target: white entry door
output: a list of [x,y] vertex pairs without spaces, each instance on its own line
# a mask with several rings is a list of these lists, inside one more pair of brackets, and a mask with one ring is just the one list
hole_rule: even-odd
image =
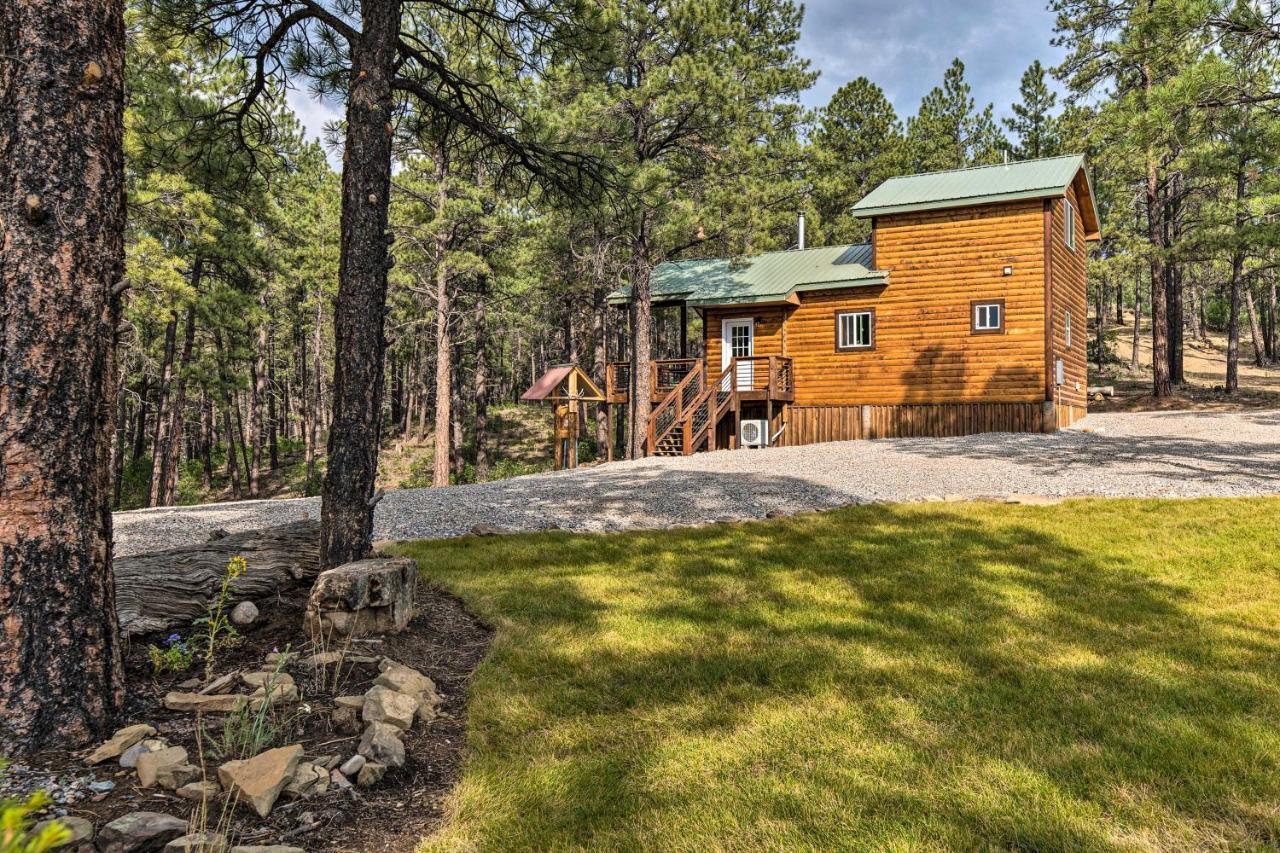
[[[722,321],[722,371],[728,367],[732,358],[746,358],[754,355],[754,321],[751,317],[741,319],[727,319]],[[753,382],[753,361],[739,361],[736,371],[737,391],[751,390]]]

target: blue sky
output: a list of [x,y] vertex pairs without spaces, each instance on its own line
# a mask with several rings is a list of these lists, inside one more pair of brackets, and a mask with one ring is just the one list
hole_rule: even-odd
[[[803,99],[810,106],[823,106],[837,87],[861,75],[883,87],[902,119],[914,113],[922,96],[940,81],[952,58],[960,56],[979,108],[994,102],[997,115],[1007,115],[1009,104],[1016,99],[1020,75],[1035,58],[1050,66],[1062,60],[1062,49],[1051,46],[1053,15],[1045,9],[1045,0],[808,0],[799,50],[822,75]],[[334,107],[311,100],[304,91],[291,92],[289,102],[312,136],[318,135],[324,122],[339,115]]]

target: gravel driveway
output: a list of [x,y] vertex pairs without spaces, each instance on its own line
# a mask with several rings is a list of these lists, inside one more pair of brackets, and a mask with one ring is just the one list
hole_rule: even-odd
[[[1171,412],[1093,414],[1072,429],[1049,435],[995,433],[945,439],[895,439],[836,443],[758,451],[726,451],[683,458],[651,459],[467,486],[388,492],[377,508],[375,538],[392,540],[456,536],[483,522],[506,528],[534,530],[556,525],[576,530],[610,530],[704,523],[724,518],[760,518],[768,512],[829,508],[857,502],[1008,496],[1239,496],[1280,494],[1280,410],[1230,413]],[[213,528],[235,532],[319,515],[319,498],[226,503],[115,514],[116,554],[126,555],[202,541]]]

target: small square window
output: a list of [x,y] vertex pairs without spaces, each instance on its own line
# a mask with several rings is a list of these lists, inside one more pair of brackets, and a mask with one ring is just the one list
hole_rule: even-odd
[[874,310],[848,312],[838,312],[835,316],[836,352],[873,349],[875,329]]
[[993,300],[991,301],[976,301],[971,304],[971,334],[994,334],[1004,332],[1004,300]]

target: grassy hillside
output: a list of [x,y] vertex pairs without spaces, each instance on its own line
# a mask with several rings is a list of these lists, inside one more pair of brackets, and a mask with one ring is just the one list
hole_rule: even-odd
[[[549,410],[536,406],[503,406],[490,411],[490,452],[492,461],[488,479],[502,479],[550,469],[552,465],[551,420]],[[431,436],[422,441],[393,438],[385,443],[380,454],[378,486],[387,489],[430,485],[434,442]],[[306,482],[303,448],[300,442],[282,441],[279,448],[280,468],[264,473],[260,498],[287,498],[317,494],[324,469],[323,446],[317,460],[316,479],[309,486]],[[185,462],[179,479],[178,504],[186,505],[239,499],[232,491],[225,473],[225,452],[220,445],[214,452],[214,475],[210,489],[203,488],[200,462]],[[127,464],[122,481],[120,509],[134,509],[145,505],[152,458],[144,456]],[[474,482],[474,447],[464,447],[464,455],[469,461],[460,482]]]

